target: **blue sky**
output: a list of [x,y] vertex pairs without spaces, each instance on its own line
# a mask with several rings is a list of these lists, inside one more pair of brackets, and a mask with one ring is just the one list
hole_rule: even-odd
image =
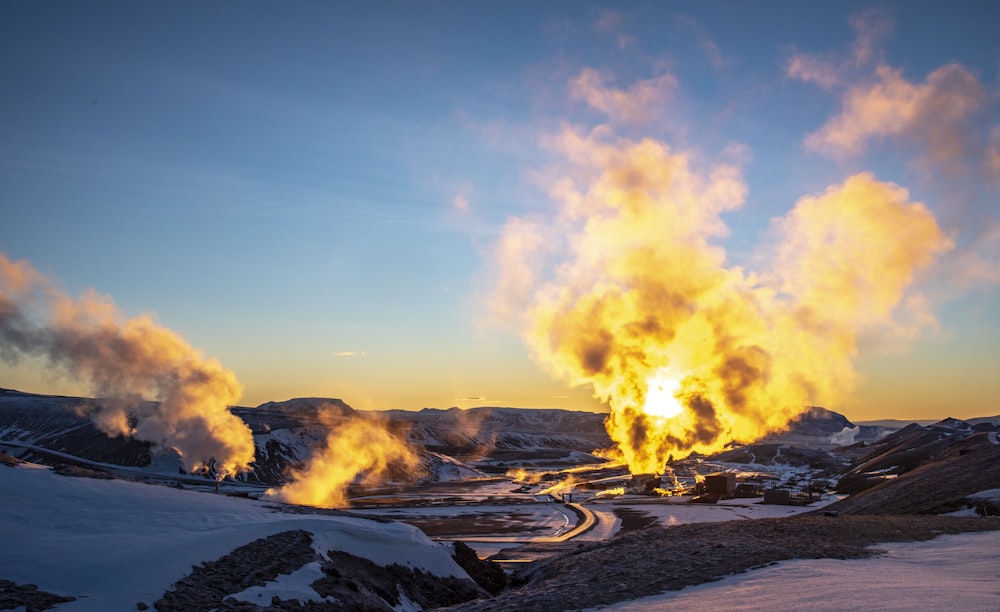
[[[551,208],[545,172],[562,161],[543,141],[563,125],[594,126],[606,121],[605,112],[572,96],[570,83],[587,68],[600,72],[606,87],[626,91],[634,83],[667,75],[676,83],[647,120],[617,127],[628,138],[654,137],[706,164],[737,155],[748,194],[742,207],[723,216],[731,234],[722,242],[732,263],[750,266],[772,223],[798,200],[864,170],[909,189],[912,200],[925,202],[961,247],[994,271],[968,283],[947,283],[947,271],[932,277],[924,290],[938,321],[890,352],[864,347],[856,362],[865,382],[837,408],[853,418],[971,416],[1000,412],[1000,323],[993,242],[983,237],[1000,216],[988,161],[1000,116],[1000,42],[994,31],[1000,12],[993,2],[771,3],[528,3],[8,2],[0,6],[0,250],[13,260],[26,260],[76,294],[90,287],[112,297],[127,316],[153,311],[161,322],[234,371],[244,386],[243,405],[302,396],[338,396],[359,409],[497,405],[602,409],[587,387],[573,388],[532,361],[516,330],[492,324],[485,302],[495,264],[490,253],[508,218]],[[890,66],[908,83],[920,85],[943,66],[960,65],[983,90],[975,106],[944,127],[961,134],[960,169],[928,154],[942,134],[907,125],[891,132],[868,131],[862,150],[844,154],[807,147],[806,139],[839,114],[851,89],[874,83],[877,65]],[[40,392],[86,392],[85,385],[60,378],[32,359],[0,366],[0,386]],[[835,84],[790,73],[791,60],[806,57],[838,74]],[[861,14],[874,26],[863,34],[850,24]],[[873,49],[863,62],[856,53],[866,35]]]

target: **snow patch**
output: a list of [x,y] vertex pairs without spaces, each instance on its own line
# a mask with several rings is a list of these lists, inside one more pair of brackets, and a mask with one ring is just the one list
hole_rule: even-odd
[[877,548],[886,552],[882,556],[860,560],[839,560],[831,559],[786,561],[714,582],[660,595],[620,603],[600,609],[622,612],[653,612],[673,610],[686,610],[694,612],[724,610],[842,610],[862,611],[874,609],[903,612],[914,610],[1000,610],[1000,589],[997,585],[997,551],[1000,547],[1000,532],[982,532],[941,536],[928,542],[879,544]]
[[393,608],[395,612],[419,612],[423,610],[422,606],[418,603],[412,601],[407,597],[402,588],[397,587],[397,591],[400,602],[398,605]]
[[283,600],[297,599],[301,602],[312,601],[323,601],[336,604],[336,599],[332,597],[322,598],[310,585],[325,576],[320,562],[316,561],[306,564],[299,569],[289,574],[279,575],[277,579],[261,586],[253,586],[239,593],[231,595],[226,599],[233,599],[259,605],[270,605],[273,597],[278,597]]
[[996,489],[990,489],[977,492],[968,496],[969,499],[980,501],[985,501],[1000,502],[1000,488]]

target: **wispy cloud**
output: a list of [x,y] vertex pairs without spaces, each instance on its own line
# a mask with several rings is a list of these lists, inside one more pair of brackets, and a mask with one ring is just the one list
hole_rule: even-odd
[[883,41],[894,29],[894,23],[888,14],[877,9],[870,9],[854,14],[849,21],[850,25],[855,34],[855,38],[851,49],[854,62],[856,66],[864,65],[881,55],[881,45]]
[[974,138],[969,120],[985,104],[986,92],[976,77],[961,65],[953,63],[933,71],[923,83],[914,83],[903,77],[901,70],[885,65],[877,66],[873,81],[850,87],[843,96],[841,112],[805,138],[805,144],[808,149],[837,157],[861,154],[870,140],[888,137],[901,137],[917,144],[936,161],[948,167],[965,158]]
[[342,351],[333,353],[333,356],[338,357],[357,357],[366,355],[366,351]]
[[572,99],[585,102],[589,106],[606,114],[612,122],[619,122],[632,125],[641,125],[651,123],[665,112],[667,103],[678,87],[677,79],[672,74],[663,74],[657,77],[637,81],[626,89],[618,89],[605,84],[605,76],[593,68],[586,68],[570,81],[570,94]]
[[961,196],[970,176],[984,176],[987,188],[1000,188],[1000,125],[995,124],[997,94],[987,88],[976,73],[958,62],[947,63],[920,78],[908,78],[901,68],[889,64],[882,51],[882,43],[894,26],[884,13],[868,11],[853,16],[850,21],[856,39],[840,56],[796,54],[787,61],[787,76],[816,84],[840,94],[840,108],[804,140],[805,149],[840,160],[856,159],[883,142],[907,150],[927,181],[947,186],[947,194],[936,204],[946,212],[958,245],[941,265],[952,291],[963,291],[978,284],[1000,282],[1000,226],[982,206],[972,205]]
[[786,67],[786,75],[791,78],[814,83],[827,90],[832,89],[841,82],[841,70],[830,62],[813,55],[796,53],[789,58]]
[[462,213],[468,213],[471,208],[470,202],[468,197],[463,191],[454,196],[451,202],[452,209],[457,212]]
[[594,30],[600,33],[607,33],[617,31],[621,25],[622,21],[622,16],[620,12],[612,9],[605,9],[600,12],[593,23]]
[[852,80],[857,76],[857,72],[874,63],[883,64],[882,42],[893,30],[894,24],[891,18],[884,12],[873,9],[854,14],[850,19],[850,25],[855,34],[847,52],[839,58],[830,54],[815,54],[795,52],[789,58],[786,64],[786,75],[791,78],[814,83],[828,90]]
[[688,34],[693,35],[698,47],[701,49],[709,63],[716,69],[723,68],[728,62],[720,47],[704,26],[699,21],[692,17],[687,15],[680,15],[675,18],[676,23]]

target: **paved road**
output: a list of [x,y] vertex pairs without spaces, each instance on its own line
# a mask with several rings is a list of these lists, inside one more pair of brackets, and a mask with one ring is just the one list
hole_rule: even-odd
[[[563,505],[574,515],[578,518],[576,526],[555,536],[479,536],[454,538],[468,544],[479,543],[510,543],[519,544],[542,543],[558,543],[570,540],[588,531],[596,526],[599,520],[596,515],[583,505],[574,503],[567,503]],[[438,538],[449,540],[453,538]]]

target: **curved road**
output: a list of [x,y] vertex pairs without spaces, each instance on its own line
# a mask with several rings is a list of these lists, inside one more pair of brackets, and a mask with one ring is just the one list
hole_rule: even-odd
[[[566,502],[565,506],[580,519],[573,528],[557,535],[551,536],[486,536],[454,538],[468,544],[475,543],[517,543],[521,544],[538,543],[555,543],[564,542],[580,535],[593,528],[598,522],[596,515],[587,508],[579,504]],[[438,538],[448,540],[452,538]]]

